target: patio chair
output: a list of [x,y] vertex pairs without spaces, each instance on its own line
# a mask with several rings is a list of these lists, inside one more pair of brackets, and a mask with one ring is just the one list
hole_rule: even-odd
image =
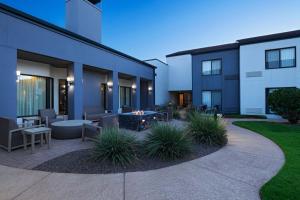
[[102,132],[102,127],[98,126],[95,124],[83,124],[82,129],[82,140],[83,142],[87,139],[94,141],[96,141],[96,139]]
[[9,152],[10,152],[15,149],[22,147],[24,147],[24,144],[22,131],[26,129],[31,128],[39,127],[39,125],[36,126],[24,127],[24,124],[20,124],[22,125],[21,129],[17,124],[16,121],[13,119],[8,118],[0,117],[0,147],[1,147]]
[[55,109],[40,109],[39,112],[38,112],[41,119],[42,124],[45,124],[47,128],[48,127],[51,126],[52,123],[59,121],[63,121],[64,119],[65,118],[58,117],[54,110]]
[[122,113],[126,113],[133,112],[133,108],[128,106],[122,106]]
[[98,125],[99,126],[103,128],[119,128],[119,126],[118,115],[114,114],[108,114],[100,118]]

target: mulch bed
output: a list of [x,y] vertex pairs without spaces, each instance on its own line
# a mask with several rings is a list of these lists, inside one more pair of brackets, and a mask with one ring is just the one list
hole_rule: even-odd
[[90,174],[101,174],[116,173],[131,172],[152,170],[170,166],[185,162],[191,160],[205,156],[216,151],[222,147],[214,147],[202,145],[194,145],[192,153],[184,158],[179,160],[171,161],[162,161],[158,159],[152,159],[148,157],[142,153],[140,153],[139,160],[134,165],[124,168],[120,166],[114,166],[108,162],[97,162],[92,159],[92,149],[87,149],[75,151],[61,156],[45,162],[38,166],[33,169],[36,170],[51,172],[64,173]]

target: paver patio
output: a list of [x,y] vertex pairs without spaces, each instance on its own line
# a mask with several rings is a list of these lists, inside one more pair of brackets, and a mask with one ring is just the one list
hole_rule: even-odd
[[83,199],[88,200],[101,199],[105,200],[126,199],[156,200],[177,199],[197,200],[202,199],[243,199],[251,200],[259,199],[259,188],[268,180],[275,175],[284,163],[284,156],[280,148],[269,140],[255,133],[232,125],[229,120],[229,124],[227,127],[229,139],[228,145],[220,150],[207,156],[177,165],[165,168],[143,172],[133,172],[121,174],[91,175],[52,173],[35,171],[20,169],[4,166],[0,166],[0,200],[18,199],[22,200],[59,199]]

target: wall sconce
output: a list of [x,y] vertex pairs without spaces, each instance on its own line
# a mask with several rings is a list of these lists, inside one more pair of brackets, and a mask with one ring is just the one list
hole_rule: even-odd
[[16,71],[17,78],[16,82],[19,83],[21,76],[21,71]]
[[107,83],[108,89],[111,93],[113,86],[113,82],[109,81]]
[[152,91],[153,89],[150,85],[148,88],[148,91]]
[[68,86],[70,86],[74,85],[74,77],[67,77]]
[[135,93],[136,91],[136,85],[134,83],[131,87],[133,92]]

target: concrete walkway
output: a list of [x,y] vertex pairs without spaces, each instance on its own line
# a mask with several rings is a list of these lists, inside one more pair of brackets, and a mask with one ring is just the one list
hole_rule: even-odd
[[284,163],[284,156],[279,147],[267,139],[250,131],[233,126],[229,123],[227,128],[229,137],[229,144],[225,147],[218,151],[205,157],[177,165],[161,169],[143,172],[136,172],[121,174],[95,175],[65,174],[41,172],[14,168],[0,165],[0,200],[7,200],[13,199],[20,200],[55,200],[59,199],[68,200],[94,200],[98,199],[105,200],[178,200],[190,200],[213,199],[232,200],[236,199],[246,200],[259,199],[259,188],[268,180],[275,175]]

